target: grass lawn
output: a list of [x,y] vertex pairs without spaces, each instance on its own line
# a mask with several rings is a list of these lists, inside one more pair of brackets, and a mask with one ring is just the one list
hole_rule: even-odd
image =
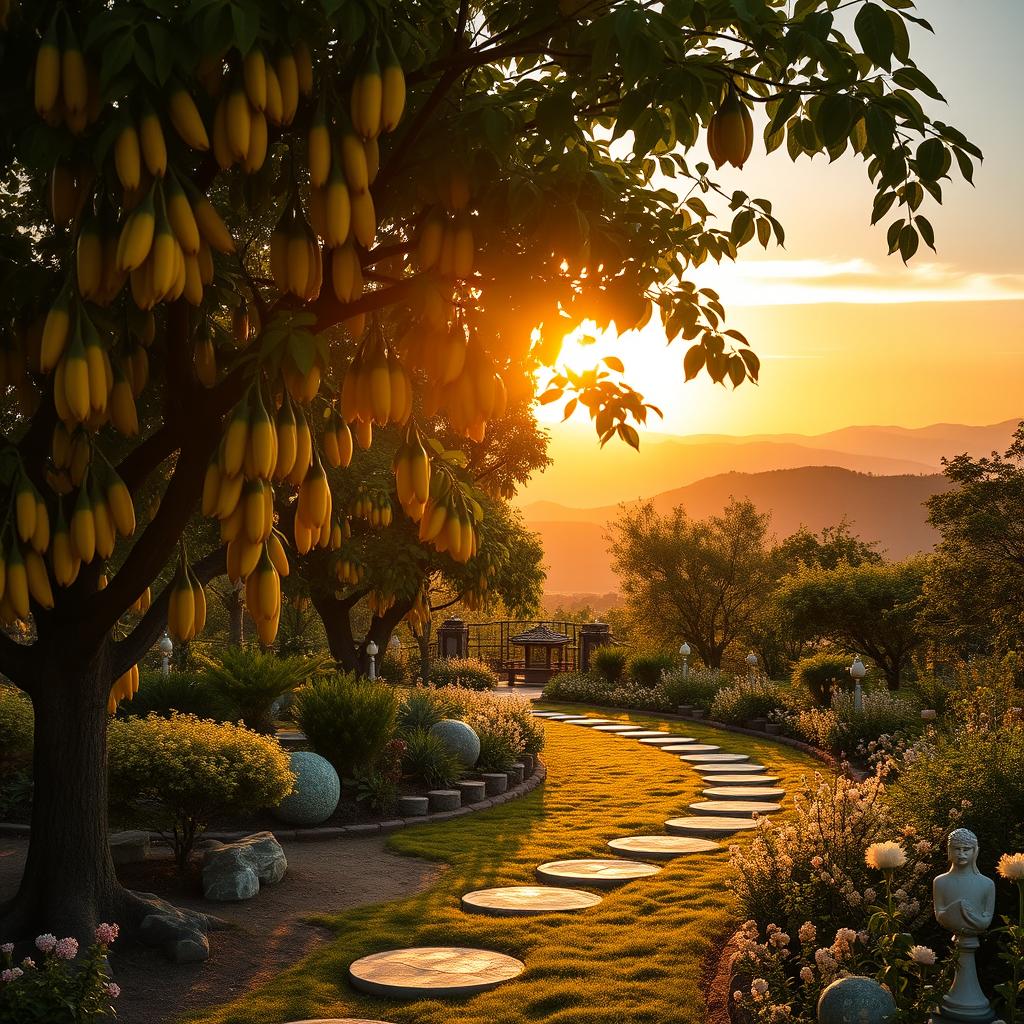
[[[410,1024],[683,1024],[705,1020],[704,983],[722,942],[736,923],[738,911],[729,889],[728,853],[685,857],[666,863],[660,875],[606,893],[602,904],[581,914],[511,919],[464,914],[459,908],[459,896],[473,889],[506,884],[535,884],[534,868],[543,861],[586,856],[609,857],[605,842],[619,835],[663,833],[662,823],[699,797],[702,780],[673,755],[574,725],[547,724],[547,781],[527,796],[494,809],[443,824],[410,828],[391,837],[394,851],[445,862],[448,868],[432,890],[409,899],[316,918],[335,930],[336,937],[272,981],[244,997],[192,1018],[213,1024],[271,1024],[313,1018],[352,1016]],[[480,946],[517,956],[528,966],[520,978],[487,993],[461,1000],[386,1001],[359,994],[347,985],[347,965],[358,957],[391,948],[424,945]],[[801,776],[821,766],[798,751],[763,740],[727,733],[694,723],[662,722],[654,715],[602,712],[600,716],[665,727],[749,755],[770,767],[790,793]]]

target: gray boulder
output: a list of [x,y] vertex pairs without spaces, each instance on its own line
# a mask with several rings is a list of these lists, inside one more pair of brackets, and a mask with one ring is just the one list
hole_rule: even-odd
[[467,723],[453,719],[444,719],[431,726],[430,733],[438,737],[442,742],[460,761],[465,767],[470,768],[475,765],[480,755],[481,745],[477,733]]
[[139,939],[145,944],[160,949],[169,960],[176,963],[186,963],[203,962],[209,958],[209,944],[205,933],[214,921],[201,914],[182,910],[150,894],[142,894],[142,898],[152,907],[151,911],[142,919],[139,930]]
[[130,830],[111,834],[109,838],[109,845],[114,865],[120,865],[140,862],[148,859],[150,848],[150,836],[148,832],[137,830]]
[[274,810],[274,815],[284,823],[301,827],[310,827],[322,824],[334,813],[340,799],[341,787],[339,776],[331,763],[321,756],[308,751],[296,751],[289,754],[291,771],[297,776],[293,790]]
[[282,848],[272,832],[262,832],[231,843],[209,842],[205,844],[202,873],[205,899],[219,901],[239,901],[253,898],[259,891],[261,884],[275,884],[283,878],[287,869],[287,861]]

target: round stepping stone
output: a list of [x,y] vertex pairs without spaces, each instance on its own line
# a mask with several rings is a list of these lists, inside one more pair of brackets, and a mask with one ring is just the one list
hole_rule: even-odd
[[609,724],[617,724],[612,720],[601,718],[587,718],[583,720],[578,720],[572,724],[590,727]]
[[748,755],[720,752],[722,753],[705,753],[685,754],[681,756],[681,760],[694,764],[729,764],[742,762],[748,760]]
[[759,815],[777,813],[782,809],[780,804],[769,801],[747,800],[732,800],[724,799],[702,801],[696,802],[689,805],[688,809],[697,815],[712,816],[719,816],[752,817]]
[[552,721],[565,721],[571,719],[581,717],[563,713],[549,713],[546,717]]
[[[703,774],[701,781],[716,786],[739,787],[753,787],[765,785],[774,785],[780,782],[781,778],[773,775],[749,774],[735,774],[710,775]],[[721,770],[731,772],[737,766],[727,766]]]
[[610,889],[638,879],[650,877],[658,873],[660,868],[647,864],[617,860],[578,859],[548,862],[537,867],[536,873],[540,881],[556,885],[567,883],[577,884],[600,889]]
[[444,996],[465,996],[486,991],[518,976],[525,968],[525,964],[515,958],[488,950],[457,947],[415,947],[387,951],[360,958],[349,966],[349,979],[356,989],[373,995],[407,999],[432,998]]
[[769,770],[761,764],[720,762],[694,764],[695,771],[703,775],[720,775],[724,774],[735,775],[742,775],[763,773]]
[[757,787],[750,785],[724,785],[706,788],[702,791],[702,795],[710,799],[770,800],[782,800],[785,796],[785,790],[780,788]]
[[658,731],[637,729],[635,728],[627,732],[621,732],[617,734],[624,738],[640,740],[647,738],[652,738],[666,735]]
[[721,751],[721,747],[716,745],[699,743],[695,742],[687,745],[687,753],[698,754],[712,753]]
[[602,897],[596,894],[576,889],[548,886],[507,886],[473,891],[461,897],[461,906],[464,911],[494,916],[523,916],[561,912],[579,912],[601,903]]
[[634,726],[619,724],[613,724],[609,725],[601,725],[594,727],[594,731],[601,732],[618,733],[634,731],[635,727]]
[[757,822],[749,818],[721,816],[717,817],[696,815],[671,819],[665,822],[665,829],[670,835],[716,837],[727,835],[737,832],[751,830],[757,827]]
[[[674,745],[685,745],[689,739],[685,737],[662,735],[644,738],[639,741],[643,744],[656,747]],[[695,742],[691,740],[688,742]]]
[[677,754],[693,750],[695,742],[691,740],[688,745],[685,738],[675,738],[672,744],[661,746],[659,749],[665,752],[673,753]]
[[611,850],[620,856],[642,860],[669,860],[683,855],[719,851],[723,849],[719,844],[708,840],[678,836],[652,835],[654,836],[634,836],[617,838],[609,841],[608,845]]

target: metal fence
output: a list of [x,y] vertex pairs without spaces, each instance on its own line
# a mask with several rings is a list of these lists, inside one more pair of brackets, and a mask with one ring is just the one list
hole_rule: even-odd
[[511,638],[538,626],[544,626],[569,638],[569,643],[561,648],[559,667],[560,671],[575,671],[578,663],[580,623],[554,620],[503,620],[491,622],[469,623],[467,656],[477,658],[486,663],[498,673],[523,665],[524,647],[510,643]]

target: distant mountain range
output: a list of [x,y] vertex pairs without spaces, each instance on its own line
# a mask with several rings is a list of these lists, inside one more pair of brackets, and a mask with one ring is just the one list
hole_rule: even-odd
[[[967,452],[975,456],[1006,448],[1017,420],[984,427],[945,424],[917,429],[890,427],[853,427],[813,437],[786,435],[740,438],[712,435],[641,442],[640,463],[618,465],[636,453],[605,449],[582,465],[564,466],[564,452],[555,454],[560,493],[601,493],[605,500],[591,504],[534,501],[522,506],[527,524],[542,536],[548,569],[547,594],[604,594],[618,587],[607,556],[607,524],[617,516],[620,502],[634,502],[646,493],[660,514],[680,504],[696,519],[719,513],[732,498],[746,498],[772,515],[771,532],[781,538],[804,526],[816,531],[846,518],[860,537],[876,541],[889,557],[898,558],[932,548],[936,536],[926,520],[925,500],[950,488],[940,470],[942,457]],[[697,478],[692,475],[711,465],[720,470]],[[572,448],[583,441],[573,436],[559,443]],[[604,473],[597,470],[609,456],[611,464]],[[583,477],[577,490],[571,482],[577,476]],[[668,482],[683,485],[664,489]]]

